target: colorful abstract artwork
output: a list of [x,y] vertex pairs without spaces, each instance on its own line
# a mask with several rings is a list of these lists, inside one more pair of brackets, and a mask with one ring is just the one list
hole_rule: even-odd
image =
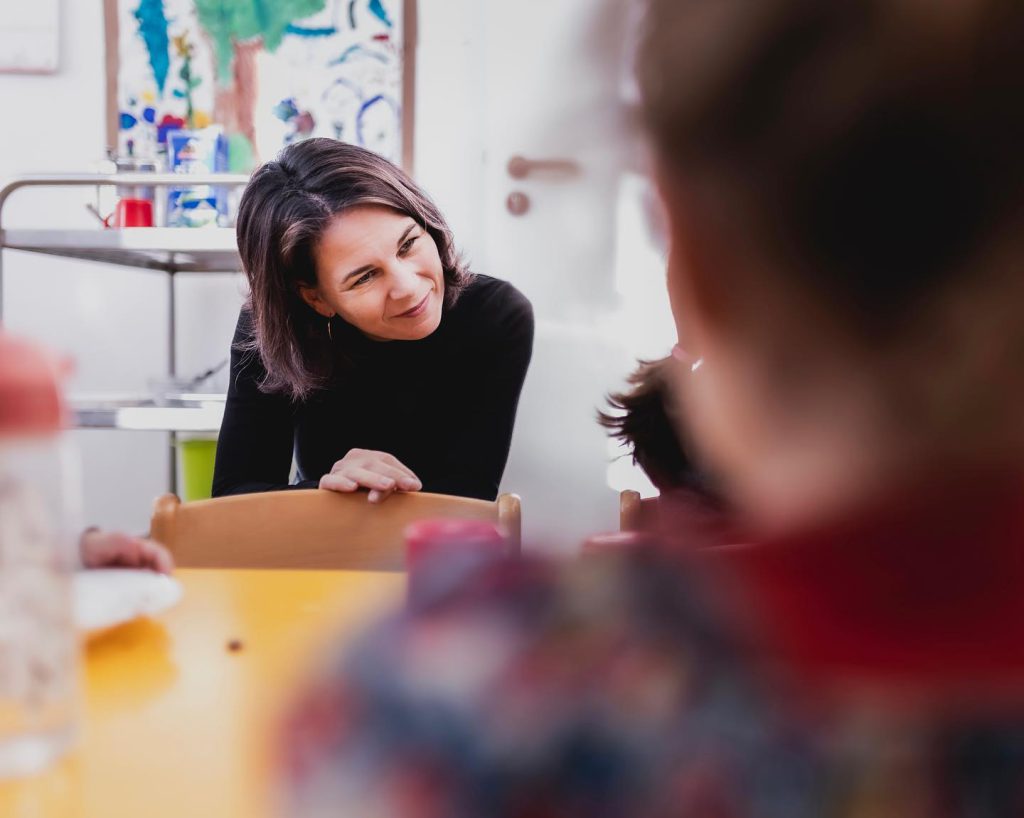
[[169,131],[178,128],[196,130],[218,125],[227,139],[229,169],[242,172],[273,156],[283,145],[312,136],[328,136],[363,145],[398,163],[403,160],[403,89],[403,45],[406,0],[116,0],[117,60],[116,94],[119,154],[162,152]]

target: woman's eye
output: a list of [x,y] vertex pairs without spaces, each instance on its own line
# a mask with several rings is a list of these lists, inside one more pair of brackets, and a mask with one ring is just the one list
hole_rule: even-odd
[[406,240],[401,246],[399,251],[400,255],[405,255],[411,250],[413,245],[420,236],[414,236]]
[[368,271],[358,278],[353,284],[354,287],[359,286],[368,282],[372,279],[376,271]]

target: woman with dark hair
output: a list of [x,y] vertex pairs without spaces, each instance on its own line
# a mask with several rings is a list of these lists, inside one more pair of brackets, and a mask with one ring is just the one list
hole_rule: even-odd
[[532,351],[533,323],[531,305],[510,283],[467,272],[458,256],[451,232],[437,208],[403,171],[370,151],[331,139],[311,139],[290,146],[255,172],[241,199],[237,224],[238,247],[251,290],[232,343],[231,378],[218,446],[213,486],[214,496],[286,488],[294,452],[300,486],[347,492],[368,488],[370,502],[382,501],[394,491],[427,491],[494,500],[507,458],[518,400]]

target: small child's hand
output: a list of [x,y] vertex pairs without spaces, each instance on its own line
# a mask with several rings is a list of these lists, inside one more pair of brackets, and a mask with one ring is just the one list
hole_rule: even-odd
[[144,568],[164,573],[171,573],[174,568],[173,558],[168,550],[154,540],[128,535],[121,532],[106,531],[96,528],[85,530],[80,539],[80,547],[82,563],[87,568],[114,567]]

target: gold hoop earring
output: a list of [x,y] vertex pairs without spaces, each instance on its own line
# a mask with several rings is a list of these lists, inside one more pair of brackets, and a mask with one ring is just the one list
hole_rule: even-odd
[[331,323],[333,316],[327,317],[327,332],[329,339],[329,341],[333,343],[333,340]]

